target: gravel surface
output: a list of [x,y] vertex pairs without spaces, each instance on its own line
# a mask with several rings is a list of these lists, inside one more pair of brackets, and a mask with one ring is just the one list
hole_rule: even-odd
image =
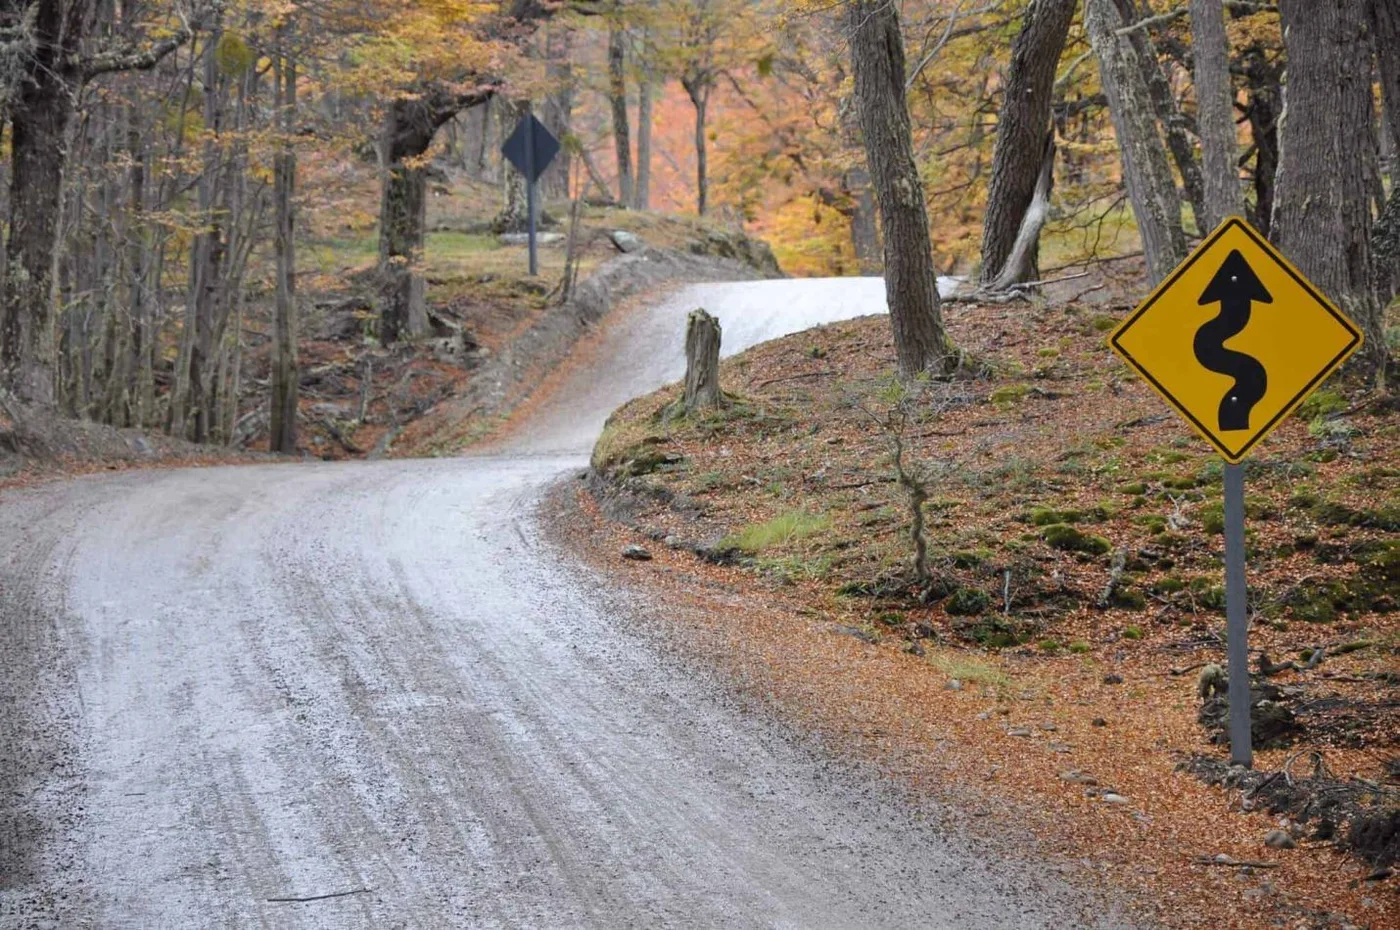
[[882,310],[878,282],[793,281],[691,288],[620,329],[619,363],[580,378],[508,452],[458,459],[138,472],[3,494],[0,506],[0,927],[109,928],[272,927],[1112,927],[1117,919],[1038,868],[983,859],[870,782],[792,746],[772,725],[735,710],[714,687],[625,630],[627,599],[541,540],[541,490],[585,464],[589,440],[615,402],[677,375],[679,333],[688,308],[703,304],[725,321],[728,350],[833,318]]

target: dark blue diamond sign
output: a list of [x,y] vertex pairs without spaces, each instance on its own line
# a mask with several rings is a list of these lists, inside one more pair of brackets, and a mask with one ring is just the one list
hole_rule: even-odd
[[502,148],[502,153],[529,182],[536,182],[560,151],[560,142],[550,131],[531,114],[527,114],[519,123]]

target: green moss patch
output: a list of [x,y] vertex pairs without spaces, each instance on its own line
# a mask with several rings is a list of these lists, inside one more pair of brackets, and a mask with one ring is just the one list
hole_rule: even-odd
[[1042,533],[1043,540],[1053,548],[1063,551],[1071,551],[1094,555],[1103,555],[1111,549],[1111,543],[1104,537],[1087,534],[1076,528],[1067,524],[1056,524],[1045,527]]

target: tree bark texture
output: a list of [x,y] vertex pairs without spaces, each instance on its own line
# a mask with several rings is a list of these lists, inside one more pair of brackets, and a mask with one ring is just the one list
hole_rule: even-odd
[[1250,217],[1257,229],[1266,235],[1270,234],[1277,174],[1279,145],[1278,120],[1282,107],[1281,66],[1261,43],[1254,43],[1242,51],[1242,60],[1247,92],[1246,115],[1256,150],[1253,169],[1254,202],[1250,207]]
[[78,53],[89,9],[89,3],[39,0],[33,13],[31,58],[9,107],[11,155],[9,225],[3,281],[3,303],[0,307],[0,383],[23,401],[48,405],[55,400],[54,309],[54,282],[67,145],[67,130],[80,77],[72,72],[71,59]]
[[[1026,8],[1022,28],[1014,40],[998,122],[981,248],[981,278],[985,283],[999,278],[1011,252],[1041,175],[1045,137],[1050,125],[1052,96],[1056,70],[1079,0],[1035,0]],[[1033,262],[1028,273],[1036,273]]]
[[[1127,40],[1133,47],[1153,109],[1164,133],[1167,149],[1182,178],[1182,188],[1199,226],[1204,209],[1202,175],[1192,136],[1193,128],[1178,104],[1150,35],[1145,29],[1134,29],[1127,36]],[[1132,24],[1152,14],[1151,8],[1134,0],[1114,0],[1123,24]]]
[[1136,50],[1131,42],[1115,34],[1124,24],[1112,0],[1086,0],[1084,20],[1098,63],[1118,142],[1127,192],[1135,214],[1146,257],[1149,277],[1154,285],[1161,280],[1185,257],[1186,244],[1181,222],[1180,201],[1153,114],[1153,107]]
[[1374,173],[1373,116],[1370,33],[1365,0],[1284,0],[1279,4],[1288,58],[1284,110],[1280,130],[1280,164],[1272,231],[1273,240],[1304,275],[1349,313],[1366,333],[1365,359],[1374,367],[1382,364],[1386,354],[1382,310],[1376,297],[1370,244],[1373,228],[1371,179]]
[[626,30],[619,24],[613,24],[609,30],[608,54],[609,98],[618,177],[619,203],[624,207],[630,206],[634,199],[629,118],[627,104],[626,81]]
[[1011,250],[998,276],[989,283],[992,291],[1006,291],[1014,285],[1036,280],[1038,273],[1036,260],[1039,238],[1049,212],[1049,198],[1053,188],[1056,147],[1053,132],[1047,132],[1042,148],[1042,161],[1038,174],[1038,179],[1030,202],[1025,210]]
[[928,371],[945,372],[956,366],[956,357],[943,325],[922,183],[914,160],[905,85],[906,75],[905,55],[897,8],[887,0],[850,0],[847,20],[855,80],[854,84],[865,149],[881,215],[884,249],[887,298],[900,372],[907,379]]
[[1377,68],[1380,80],[1385,120],[1384,129],[1389,135],[1389,146],[1392,162],[1390,167],[1392,191],[1400,186],[1400,2],[1396,0],[1370,0],[1371,20],[1377,57]]
[[1237,167],[1238,147],[1235,119],[1234,93],[1229,70],[1229,50],[1225,33],[1222,0],[1191,0],[1190,9],[1194,58],[1194,74],[1198,107],[1198,125],[1202,151],[1203,201],[1204,214],[1197,219],[1202,233],[1212,230],[1228,216],[1244,216],[1244,200]]
[[654,121],[654,104],[656,88],[655,77],[645,69],[639,87],[639,96],[637,126],[637,158],[633,208],[644,211],[650,209],[650,197],[652,146],[652,132]]
[[297,106],[297,88],[295,64],[284,57],[279,49],[275,60],[274,79],[278,128],[285,138],[274,162],[276,289],[274,312],[273,366],[271,375],[270,452],[295,454],[297,449],[299,377],[297,347],[295,216],[295,193],[297,157],[290,140]]
[[685,345],[686,361],[686,373],[684,385],[684,411],[688,415],[700,410],[717,408],[723,404],[723,396],[719,379],[719,362],[722,332],[719,320],[703,309],[696,309],[688,315]]

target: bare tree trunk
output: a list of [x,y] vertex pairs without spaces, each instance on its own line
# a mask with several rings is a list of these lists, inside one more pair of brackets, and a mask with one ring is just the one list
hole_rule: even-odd
[[1400,4],[1392,0],[1370,0],[1371,16],[1384,109],[1385,128],[1390,138],[1392,198],[1396,189],[1400,187]]
[[[849,221],[851,242],[860,274],[870,276],[879,274],[881,270],[880,242],[876,204],[869,171],[863,161],[852,165],[842,172],[841,181],[844,204],[839,208]],[[839,115],[843,146],[857,150],[861,143],[860,118],[856,101],[851,97],[841,102]]]
[[[1204,210],[1203,187],[1200,164],[1197,159],[1189,122],[1179,107],[1149,34],[1144,29],[1135,29],[1128,34],[1127,39],[1133,46],[1149,99],[1165,136],[1167,149],[1182,178],[1182,186],[1198,227]],[[1136,0],[1115,0],[1122,22],[1130,24],[1152,13],[1149,6],[1144,14]]]
[[206,40],[203,52],[203,125],[206,131],[200,174],[196,187],[199,212],[203,228],[192,241],[185,318],[170,405],[170,434],[200,442],[205,440],[207,388],[213,373],[211,326],[225,244],[224,217],[216,210],[222,158],[220,135],[223,117],[222,98],[224,88],[218,62],[218,53],[222,29],[217,25]]
[[901,376],[912,378],[927,371],[944,372],[956,366],[955,354],[943,326],[923,188],[913,157],[910,120],[906,99],[904,48],[896,6],[886,0],[851,0],[847,13],[855,81],[855,95],[860,116],[866,153],[882,218],[887,299]]
[[53,291],[67,144],[67,131],[74,100],[74,83],[68,75],[69,57],[77,53],[84,17],[73,11],[77,21],[69,24],[66,5],[56,0],[40,0],[34,5],[32,62],[9,105],[11,160],[7,261],[3,270],[3,302],[0,306],[0,383],[22,400],[39,404],[53,404],[55,393]]
[[1375,152],[1371,144],[1374,113],[1366,0],[1283,0],[1280,5],[1288,58],[1285,112],[1280,123],[1281,155],[1272,234],[1276,244],[1304,274],[1348,312],[1366,332],[1365,361],[1375,370],[1381,370],[1386,356],[1382,310],[1376,297],[1370,243],[1373,226],[1370,183]]
[[578,240],[580,217],[583,200],[582,190],[576,192],[571,203],[567,239],[564,272],[560,290],[560,304],[567,304],[574,295],[577,274]]
[[1039,238],[1049,213],[1049,199],[1053,186],[1056,147],[1053,132],[1047,133],[1042,149],[1042,161],[1036,186],[1031,199],[1023,215],[1022,221],[1011,250],[999,275],[990,284],[991,291],[1005,291],[1014,285],[1036,280],[1038,275],[1036,256]]
[[1214,228],[1227,217],[1244,214],[1244,201],[1237,164],[1238,148],[1234,109],[1234,94],[1229,71],[1229,52],[1224,26],[1222,0],[1191,0],[1191,17],[1194,57],[1194,72],[1198,105],[1198,122],[1202,153],[1204,214],[1197,219],[1203,233]]
[[[1034,197],[1044,162],[1045,136],[1050,126],[1053,86],[1059,61],[1079,0],[1035,0],[1026,9],[1022,29],[1015,39],[999,116],[981,248],[981,278],[985,283],[1000,279]],[[1019,280],[1031,280],[1037,275],[1033,248],[1030,261]]]
[[[528,190],[525,178],[509,161],[502,158],[503,196],[501,209],[493,219],[491,227],[496,234],[511,232],[524,232],[528,227]],[[530,113],[529,103],[520,101],[508,102],[502,100],[499,109],[503,138],[508,137],[523,118]]]
[[1243,70],[1246,78],[1247,94],[1246,113],[1255,150],[1252,185],[1255,193],[1251,216],[1255,226],[1266,235],[1270,234],[1278,166],[1279,139],[1278,120],[1281,109],[1282,90],[1280,82],[1281,66],[1261,43],[1255,42],[1245,49],[1243,55]]
[[279,47],[274,60],[275,109],[278,128],[284,139],[274,159],[276,290],[274,313],[274,349],[270,422],[270,451],[294,455],[297,447],[299,374],[298,369],[296,326],[295,188],[297,166],[296,154],[290,140],[293,131],[297,100],[296,65]]
[[719,379],[719,361],[722,333],[719,321],[703,309],[696,309],[688,315],[685,349],[687,366],[684,387],[684,410],[687,415],[703,409],[712,409],[723,405],[723,396]]
[[[572,58],[573,30],[566,25],[555,23],[550,25],[546,36],[547,72],[551,87],[542,107],[542,122],[559,140],[566,140],[571,131],[574,91],[574,79]],[[546,198],[559,199],[569,196],[568,183],[572,158],[571,145],[564,145],[540,180],[541,192]]]
[[644,65],[644,72],[639,88],[639,98],[637,124],[637,157],[636,176],[633,205],[634,209],[645,211],[650,209],[650,192],[652,149],[652,131],[654,119],[654,104],[655,80],[650,71],[649,67]]
[[438,126],[423,124],[414,101],[401,101],[392,103],[385,135],[380,224],[380,267],[381,285],[380,338],[384,345],[426,334],[427,322],[422,264],[426,233],[426,172],[417,160],[429,147]]
[[698,216],[706,216],[708,209],[708,159],[706,127],[709,90],[708,85],[697,95],[691,96],[695,109],[696,180],[697,188],[696,199]]
[[1186,244],[1181,222],[1180,201],[1153,114],[1153,108],[1137,53],[1131,42],[1115,34],[1124,24],[1112,0],[1085,0],[1085,26],[1100,67],[1101,77],[1118,140],[1126,188],[1136,217],[1145,252],[1149,277],[1154,284],[1165,278],[1185,256]]
[[629,122],[627,102],[625,64],[626,60],[626,29],[619,23],[612,23],[609,29],[608,57],[609,99],[611,110],[613,135],[618,175],[619,203],[624,207],[631,206],[634,197]]

